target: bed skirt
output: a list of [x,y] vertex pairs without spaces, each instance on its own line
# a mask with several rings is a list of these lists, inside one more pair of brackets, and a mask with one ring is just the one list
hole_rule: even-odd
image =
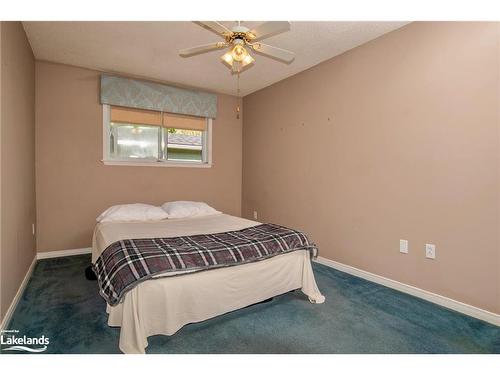
[[322,303],[326,299],[321,294],[314,279],[309,252],[305,250],[299,250],[254,263],[194,273],[148,280],[143,282],[127,293],[122,303],[113,307],[107,305],[108,325],[114,327],[121,327],[119,347],[123,353],[144,353],[148,344],[147,337],[154,335],[173,335],[186,324],[203,321],[228,312],[236,310],[267,299],[300,288],[312,303]]

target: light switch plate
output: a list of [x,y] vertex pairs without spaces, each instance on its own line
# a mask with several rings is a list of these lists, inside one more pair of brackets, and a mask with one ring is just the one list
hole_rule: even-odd
[[435,259],[436,255],[436,248],[434,244],[426,244],[425,247],[426,254],[426,258],[433,259]]
[[408,252],[408,240],[400,239],[400,252],[403,253],[407,254]]

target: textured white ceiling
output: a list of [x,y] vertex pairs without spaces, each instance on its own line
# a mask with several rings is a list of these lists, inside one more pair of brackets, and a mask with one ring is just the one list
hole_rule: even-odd
[[[218,58],[224,53],[220,50],[184,59],[178,55],[178,50],[219,40],[217,35],[191,22],[182,22],[23,22],[25,29],[36,59],[62,63],[110,72],[134,75],[227,94],[236,95],[236,79]],[[315,65],[406,24],[408,22],[292,22],[291,31],[267,39],[263,42],[296,52],[296,60],[290,66],[259,55],[254,56],[256,60],[254,66],[241,74],[240,87],[243,96],[263,88]],[[243,22],[249,29],[261,22]],[[235,22],[222,22],[230,28]]]

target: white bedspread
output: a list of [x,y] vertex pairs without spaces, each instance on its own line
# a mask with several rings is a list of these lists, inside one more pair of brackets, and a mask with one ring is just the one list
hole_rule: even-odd
[[[205,320],[249,305],[295,289],[301,289],[313,303],[323,303],[324,299],[315,282],[308,251],[300,250],[257,262],[194,273],[178,271],[176,276],[157,278],[142,282],[125,295],[124,301],[115,307],[107,306],[108,325],[121,327],[119,348],[125,353],[143,353],[148,344],[146,337],[157,334],[172,335],[186,324]],[[93,239],[92,259],[93,263],[106,247],[118,240],[135,238],[170,237],[188,235],[213,233],[243,229],[260,223],[224,214],[185,219],[172,219],[153,222],[125,222],[101,223],[96,226]]]

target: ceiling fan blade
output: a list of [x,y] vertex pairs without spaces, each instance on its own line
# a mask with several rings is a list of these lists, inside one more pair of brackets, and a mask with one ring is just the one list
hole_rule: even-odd
[[208,52],[214,50],[223,48],[227,46],[227,44],[223,42],[215,42],[213,43],[207,44],[185,49],[179,51],[179,55],[183,57],[188,57]]
[[221,36],[224,36],[231,33],[231,30],[230,30],[222,24],[216,21],[195,21],[195,23],[203,27],[204,28],[209,30]]
[[251,30],[249,33],[253,36],[252,41],[257,41],[279,34],[290,30],[290,22],[286,21],[270,21],[262,24]]
[[295,58],[295,53],[287,50],[276,47],[261,43],[255,43],[252,47],[256,52],[275,59],[285,63],[290,64]]

